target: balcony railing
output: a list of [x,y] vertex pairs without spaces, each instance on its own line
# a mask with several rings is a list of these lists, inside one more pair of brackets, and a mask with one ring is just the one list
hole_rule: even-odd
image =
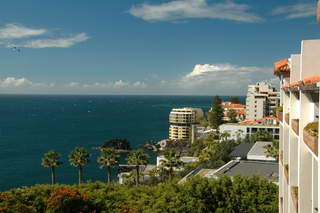
[[291,124],[292,124],[292,128],[297,135],[299,135],[299,119],[292,119]]
[[276,111],[276,117],[282,122],[283,121],[283,117],[281,116],[283,116],[283,112],[279,111]]
[[298,212],[298,187],[296,186],[292,186],[291,189],[291,195],[294,206],[296,211],[294,212]]
[[305,130],[303,131],[303,135],[304,143],[315,153],[313,154],[318,155],[318,136],[313,136],[309,131]]
[[290,117],[289,113],[286,113],[285,116],[285,120],[288,125],[289,123]]

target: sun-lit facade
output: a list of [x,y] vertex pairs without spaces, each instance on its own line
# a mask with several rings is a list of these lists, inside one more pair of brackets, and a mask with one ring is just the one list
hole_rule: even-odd
[[169,119],[170,124],[169,131],[169,139],[176,140],[188,140],[191,138],[192,130],[192,125],[195,124],[199,124],[201,118],[203,118],[204,114],[202,109],[198,108],[175,108],[170,112]]
[[318,142],[319,144],[318,130],[311,131],[310,125],[319,126],[319,97],[320,75],[320,40],[304,40],[301,44],[301,50],[300,54],[291,55],[289,59],[282,60],[275,63],[275,67],[274,74],[280,77],[281,97],[281,104],[283,107],[283,111],[278,113],[279,119],[281,120],[280,124],[279,171],[279,212],[290,213],[296,212],[307,213],[311,213],[318,212],[319,196],[319,151]]

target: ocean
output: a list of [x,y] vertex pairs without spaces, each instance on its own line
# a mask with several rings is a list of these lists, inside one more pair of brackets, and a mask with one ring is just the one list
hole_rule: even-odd
[[[47,96],[43,95],[0,95],[0,191],[16,187],[28,186],[36,184],[50,184],[50,169],[41,166],[41,159],[44,153],[50,150],[54,150],[62,154],[63,165],[57,168],[57,182],[63,184],[72,184],[77,183],[77,168],[70,166],[68,159],[69,153],[77,146],[84,146],[91,153],[91,162],[84,167],[84,181],[105,181],[106,171],[99,168],[96,161],[99,151],[92,149],[110,138],[127,138],[130,142],[132,148],[142,148],[141,144],[150,141],[158,141],[168,137],[168,118],[171,108],[178,107],[199,107],[208,112],[213,97],[205,96],[82,96],[66,95],[62,96],[54,95]],[[150,164],[155,162],[154,157],[150,159]],[[124,155],[121,162],[124,163]]]

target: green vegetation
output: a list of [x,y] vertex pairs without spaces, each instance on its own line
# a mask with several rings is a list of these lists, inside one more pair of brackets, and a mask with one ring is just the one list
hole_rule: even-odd
[[140,167],[142,166],[146,166],[148,162],[147,158],[149,158],[149,155],[143,152],[143,150],[133,150],[133,151],[129,153],[126,159],[128,162],[128,164],[134,166],[136,171],[136,175],[135,173],[136,178],[135,182],[137,185],[140,184]]
[[131,149],[130,146],[130,144],[128,140],[126,139],[112,139],[110,140],[109,140],[105,142],[104,143],[101,148],[111,148],[117,150],[121,152],[122,151],[127,151]]
[[279,106],[279,107],[274,108],[272,112],[273,112],[273,116],[276,116],[276,112],[283,112],[283,106]]
[[260,130],[254,133],[249,136],[247,134],[247,136],[244,140],[248,142],[252,142],[253,143],[259,141],[272,141],[273,139],[272,135],[271,133],[267,131]]
[[278,106],[280,107],[276,107],[275,110],[281,112],[283,112],[283,106]]
[[213,129],[218,129],[218,127],[222,124],[223,124],[224,111],[222,107],[221,106],[222,101],[220,97],[219,96],[215,96],[213,100],[212,106],[210,112],[208,112],[208,121],[211,127],[215,128]]
[[72,166],[77,167],[78,167],[79,179],[79,184],[83,183],[83,166],[90,162],[90,155],[86,150],[85,148],[81,147],[77,147],[70,153],[69,157],[69,161]]
[[52,150],[44,154],[43,158],[42,159],[41,165],[45,167],[50,167],[51,169],[51,174],[52,184],[55,184],[56,182],[56,167],[57,167],[63,164],[64,163],[60,161],[61,156],[62,155]]
[[249,213],[271,213],[278,212],[278,187],[274,184],[264,179],[254,176],[250,177],[240,176],[236,176],[231,178],[223,176],[217,179],[210,179],[192,178],[183,184],[178,184],[174,181],[159,184],[152,186],[139,185],[139,186],[112,184],[108,184],[100,182],[90,183],[78,185],[40,185],[0,192],[0,212],[9,213],[23,212],[26,213],[70,213],[74,212],[93,213],[93,212],[100,213],[160,213],[164,212],[187,213],[215,212],[218,213],[226,212]]
[[318,121],[314,122],[312,122],[306,125],[306,127],[304,129],[309,132],[312,136],[316,136],[317,138],[318,134]]
[[296,186],[292,186],[291,189],[293,192],[296,198],[297,200],[298,198],[298,187]]
[[173,174],[174,168],[178,169],[182,167],[183,163],[180,159],[181,156],[180,155],[177,151],[178,150],[173,149],[169,149],[164,152],[164,156],[166,160],[161,161],[161,166],[165,167],[163,168],[168,168],[169,181],[170,180],[171,180],[173,176]]
[[235,104],[239,104],[240,102],[240,97],[238,96],[231,96],[229,100],[231,102]]
[[226,163],[232,159],[228,155],[233,151],[234,147],[238,144],[236,141],[232,140],[228,140],[229,134],[230,133],[221,133],[223,134],[218,134],[210,135],[207,137],[203,139],[198,140],[194,142],[189,150],[189,155],[199,157],[200,162],[204,168],[218,168]]
[[279,161],[279,140],[273,140],[271,146],[270,144],[265,146],[266,152],[265,152],[267,157],[271,157],[275,158],[278,163]]
[[117,166],[118,166],[120,157],[116,152],[114,149],[106,148],[102,148],[101,151],[100,155],[97,159],[97,161],[100,165],[100,168],[107,168],[107,182],[110,183],[112,174],[112,170],[111,169]]
[[205,116],[201,118],[200,121],[200,126],[207,127],[209,126],[209,123]]
[[231,123],[238,123],[238,119],[237,118],[238,116],[236,111],[232,109],[230,109],[227,114],[228,118],[229,118]]

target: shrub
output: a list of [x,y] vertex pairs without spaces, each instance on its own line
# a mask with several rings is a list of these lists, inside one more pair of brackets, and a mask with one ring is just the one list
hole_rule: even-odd
[[137,186],[132,185],[130,186],[117,184],[113,183],[109,184],[98,182],[72,186],[62,185],[40,185],[18,189],[11,190],[0,193],[0,212],[9,213],[23,212],[24,213],[69,213],[73,212],[94,213],[139,213],[150,212],[154,213],[171,212],[181,213],[222,212],[233,212],[242,213],[255,212],[272,213],[278,211],[278,187],[274,184],[262,178],[257,177],[237,176],[232,178],[224,176],[216,179],[209,179],[196,177],[192,178],[183,184],[177,184],[177,180],[152,186],[141,185]]
[[89,200],[90,196],[86,194],[82,193],[81,194],[78,190],[70,189],[66,189],[68,188],[64,189],[60,189],[52,192],[47,202],[47,208],[46,212],[49,213],[58,213],[62,212],[67,213],[77,212],[81,212],[85,213],[94,211],[94,207],[93,206],[90,202]]
[[318,136],[318,121],[314,122],[312,122],[306,125],[306,127],[304,129],[309,132],[312,136]]
[[277,110],[275,111],[283,112],[283,106],[281,106],[274,108]]

